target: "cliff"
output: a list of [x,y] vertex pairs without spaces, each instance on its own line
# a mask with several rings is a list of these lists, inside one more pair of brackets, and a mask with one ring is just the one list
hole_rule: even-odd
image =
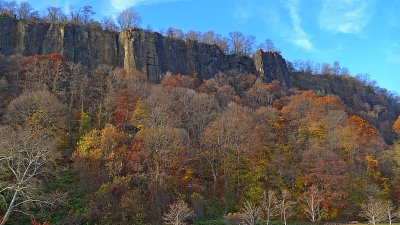
[[253,55],[254,63],[258,73],[263,77],[266,82],[270,82],[273,80],[277,80],[283,85],[289,87],[291,86],[291,83],[288,68],[285,60],[278,52],[274,52],[270,51],[264,52],[259,50]]
[[187,75],[195,75],[202,79],[209,79],[220,71],[237,70],[244,73],[255,73],[261,76],[267,81],[278,80],[285,86],[290,87],[290,80],[285,60],[278,52],[267,52],[257,51],[252,58],[240,55],[226,55],[215,45],[211,45],[189,40],[182,40],[164,37],[158,33],[136,29],[132,30],[124,30],[120,33],[111,32],[91,27],[68,24],[53,24],[41,22],[20,21],[7,17],[1,17],[0,22],[0,54],[7,55],[20,54],[24,55],[47,54],[56,53],[64,55],[67,60],[80,63],[92,68],[102,64],[111,65],[116,67],[133,68],[147,73],[148,79],[156,83],[160,82],[164,73],[168,71]]

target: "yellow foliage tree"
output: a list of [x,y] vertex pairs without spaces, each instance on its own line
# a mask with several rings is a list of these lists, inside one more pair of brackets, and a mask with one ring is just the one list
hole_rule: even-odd
[[137,128],[140,130],[143,129],[143,124],[148,120],[150,115],[147,109],[144,108],[142,103],[142,99],[140,98],[138,98],[137,102],[136,102],[133,114],[131,118],[131,121],[135,126]]

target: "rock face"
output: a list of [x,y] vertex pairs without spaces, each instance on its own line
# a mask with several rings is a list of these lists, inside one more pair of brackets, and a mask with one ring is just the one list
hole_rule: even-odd
[[290,87],[291,85],[288,68],[285,60],[278,52],[274,52],[270,51],[264,52],[259,50],[253,55],[254,63],[258,73],[263,77],[265,81],[270,82],[273,80],[278,80],[281,84],[285,86]]
[[17,54],[27,55],[44,54],[49,54],[56,53],[64,55],[68,60],[81,63],[84,65],[91,67],[104,64],[122,67],[123,63],[120,49],[121,47],[118,34],[116,33],[81,26],[77,26],[70,24],[52,24],[48,23],[20,21],[10,18],[0,18],[0,54],[6,55]]
[[133,68],[147,72],[148,79],[153,82],[160,82],[164,73],[168,71],[178,74],[191,75],[196,75],[201,79],[206,79],[210,78],[219,71],[224,71],[236,69],[242,72],[254,72],[254,67],[252,59],[244,56],[231,55],[227,56],[215,45],[210,45],[187,39],[185,40],[174,39],[161,36],[160,34],[141,30],[125,30],[120,33],[120,38],[124,51],[124,68]]
[[264,77],[265,81],[279,80],[283,85],[290,86],[290,81],[285,59],[277,52],[268,52],[256,51],[253,59],[246,56],[224,54],[216,45],[211,45],[189,40],[181,40],[164,37],[157,33],[137,29],[131,30],[125,30],[120,33],[111,32],[85,26],[80,26],[69,24],[54,24],[39,22],[20,21],[7,17],[0,17],[0,54],[7,55],[18,54],[27,55],[59,53],[63,55],[68,60],[81,63],[92,68],[102,64],[120,67],[137,69],[146,73],[150,81],[157,83],[161,81],[163,74],[168,71],[174,73],[195,76],[201,79],[209,79],[220,71],[237,70],[244,73],[254,73]]

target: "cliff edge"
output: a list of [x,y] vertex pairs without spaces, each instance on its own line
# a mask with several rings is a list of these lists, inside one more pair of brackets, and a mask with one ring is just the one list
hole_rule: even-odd
[[23,54],[21,55],[62,54],[67,60],[82,64],[91,68],[104,64],[112,66],[137,69],[146,73],[149,81],[156,83],[160,82],[167,70],[173,73],[196,76],[200,79],[208,79],[221,71],[236,70],[243,73],[251,73],[262,76],[265,81],[279,80],[284,86],[290,87],[290,79],[285,59],[277,52],[264,52],[260,50],[255,53],[252,58],[241,55],[226,55],[215,45],[211,45],[187,39],[183,40],[165,37],[157,33],[138,29],[124,30],[119,33],[107,31],[92,27],[69,24],[55,24],[32,21],[22,21],[3,16],[0,20],[0,54],[4,55]]

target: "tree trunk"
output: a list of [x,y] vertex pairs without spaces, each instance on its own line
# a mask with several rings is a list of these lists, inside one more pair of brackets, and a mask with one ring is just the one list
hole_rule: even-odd
[[239,150],[238,148],[237,155],[237,165],[238,169],[237,182],[237,201],[240,201],[240,155]]
[[8,220],[10,215],[13,210],[14,205],[18,191],[15,191],[15,192],[11,201],[8,208],[6,213],[2,219],[1,223],[0,224],[1,225],[5,225],[5,224]]
[[215,172],[213,167],[212,166],[213,176],[213,194],[215,198],[216,196],[216,192],[217,178],[216,172]]

